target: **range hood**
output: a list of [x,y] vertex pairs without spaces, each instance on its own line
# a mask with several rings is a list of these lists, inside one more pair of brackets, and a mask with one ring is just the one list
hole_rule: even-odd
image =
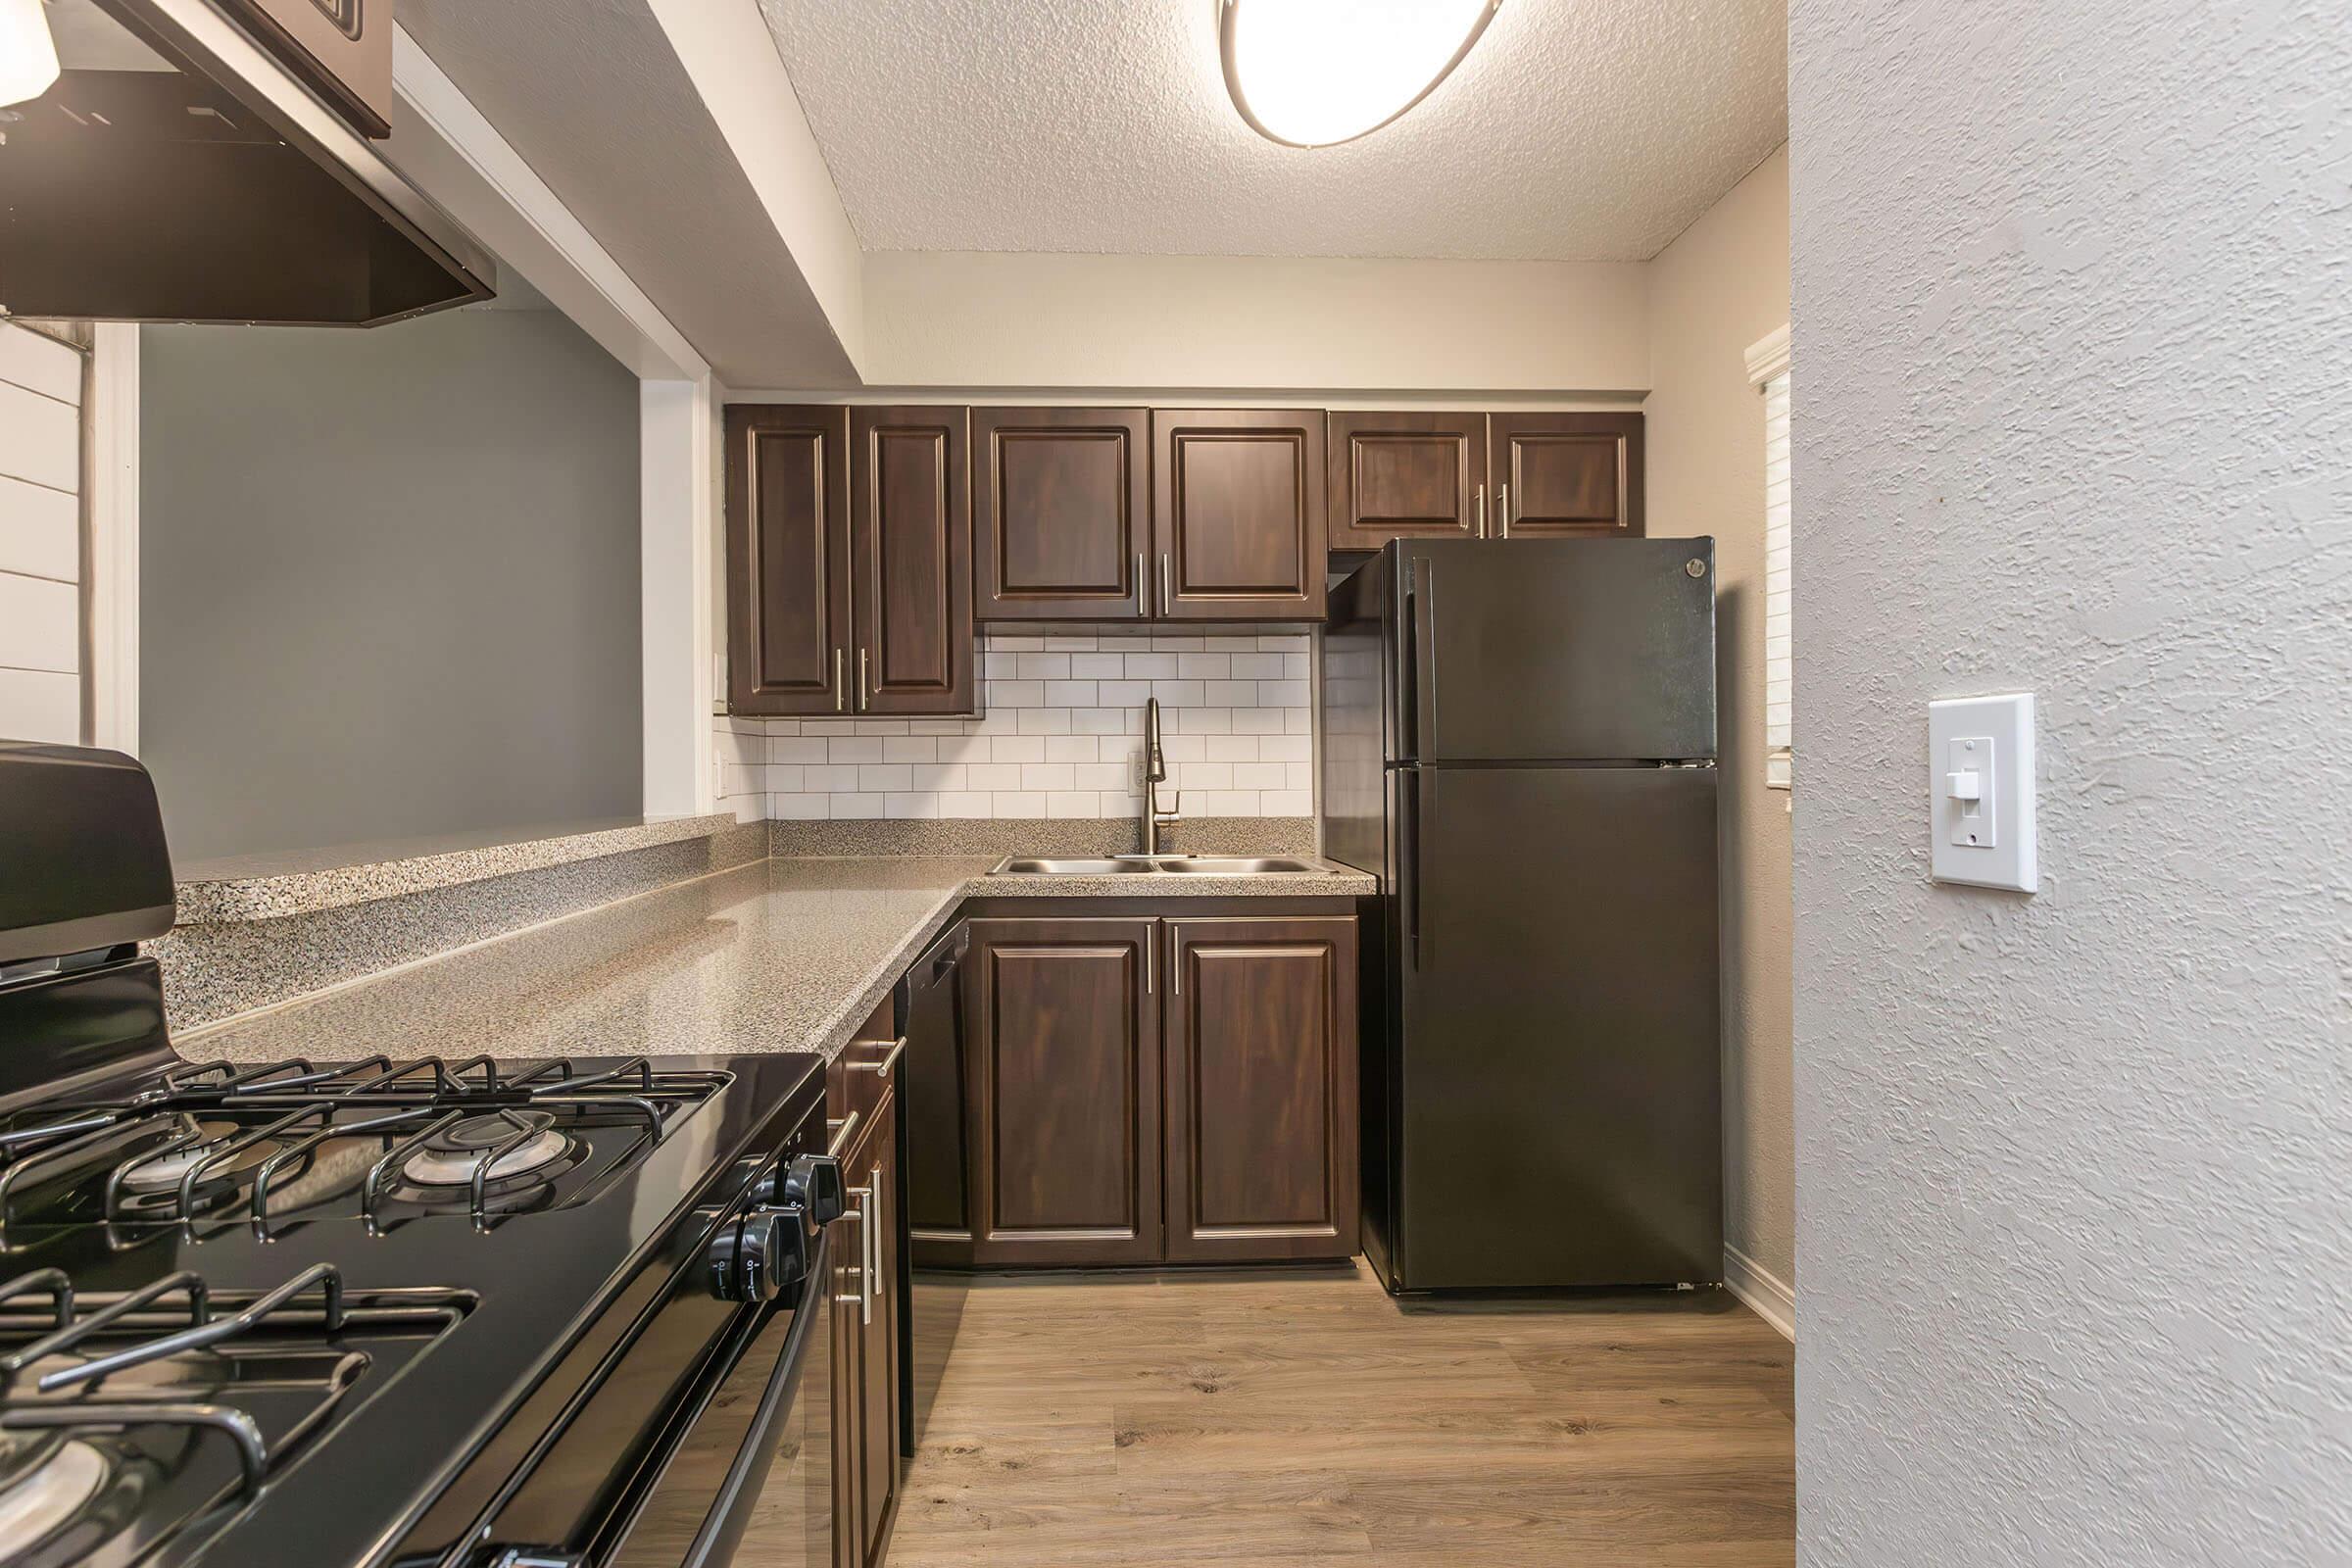
[[[42,97],[0,109],[0,311],[22,317],[368,326],[491,297],[497,275],[490,256],[391,168],[371,139],[384,125],[272,24],[270,13],[294,4],[347,17],[357,44],[360,0],[54,0],[48,7],[64,72]],[[391,3],[375,0],[365,11],[375,28],[388,90]]]

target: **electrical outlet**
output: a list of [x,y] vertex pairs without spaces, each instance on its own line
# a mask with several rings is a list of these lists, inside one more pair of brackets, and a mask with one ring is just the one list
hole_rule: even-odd
[[1142,793],[1146,787],[1147,760],[1141,752],[1131,755],[1130,765],[1131,788],[1136,793]]

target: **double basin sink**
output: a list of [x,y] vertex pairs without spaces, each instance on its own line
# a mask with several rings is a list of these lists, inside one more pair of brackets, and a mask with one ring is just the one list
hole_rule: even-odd
[[1097,876],[1131,874],[1249,875],[1312,872],[1322,868],[1305,860],[1287,857],[1227,857],[1185,855],[1124,855],[1101,858],[1062,858],[1009,857],[992,867],[991,874]]

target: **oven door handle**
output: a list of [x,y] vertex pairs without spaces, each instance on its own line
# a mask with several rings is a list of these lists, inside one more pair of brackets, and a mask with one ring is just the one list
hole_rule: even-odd
[[829,1227],[818,1230],[794,1321],[742,1443],[716,1494],[711,1508],[682,1559],[681,1568],[721,1568],[733,1558],[769,1474],[784,1419],[803,1380],[808,1340],[819,1315],[828,1310],[825,1289]]

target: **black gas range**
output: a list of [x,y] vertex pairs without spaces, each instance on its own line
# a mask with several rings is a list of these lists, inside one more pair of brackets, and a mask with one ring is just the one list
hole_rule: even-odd
[[832,1493],[822,1382],[830,1354],[817,1281],[845,1195],[827,1145],[821,1061],[811,1056],[449,1061],[433,1056],[236,1064],[181,1058],[168,1043],[157,967],[136,946],[170,925],[172,881],[151,787],[135,762],[111,753],[0,743],[0,1566],[103,1565],[713,1565],[728,1560],[756,1504],[764,1544],[806,1540],[809,1562],[830,1560]]

